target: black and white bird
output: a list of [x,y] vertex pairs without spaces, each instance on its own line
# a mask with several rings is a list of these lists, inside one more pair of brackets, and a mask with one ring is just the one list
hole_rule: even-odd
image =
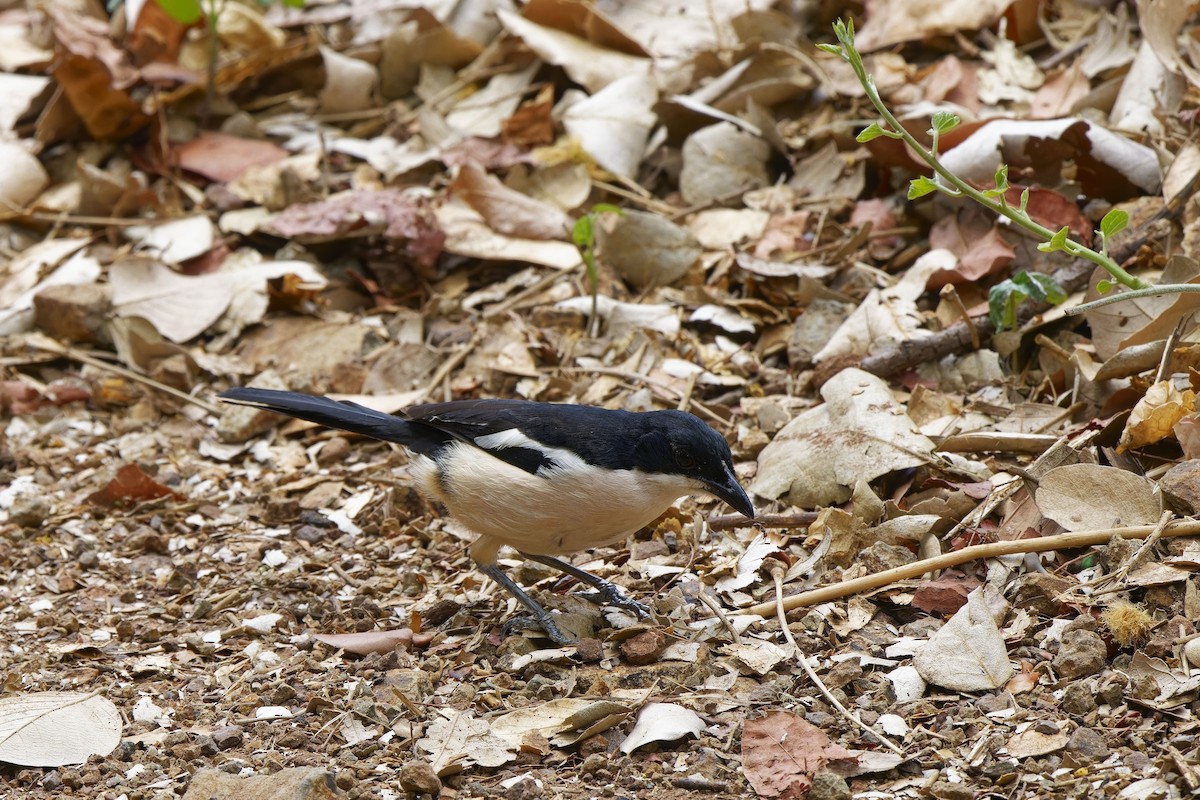
[[722,436],[694,415],[680,411],[631,412],[576,405],[498,399],[468,400],[418,405],[392,416],[354,403],[284,391],[237,387],[219,395],[224,402],[254,406],[404,446],[414,455],[415,474],[426,494],[443,504],[450,514],[478,535],[469,552],[480,570],[523,602],[552,641],[562,644],[572,641],[555,624],[550,614],[499,568],[496,555],[503,544],[511,546],[527,558],[553,567],[594,587],[600,599],[645,617],[649,609],[625,595],[617,586],[555,556],[610,544],[654,521],[682,496],[702,491],[716,497],[748,517],[754,516],[753,504],[735,476],[730,448]]

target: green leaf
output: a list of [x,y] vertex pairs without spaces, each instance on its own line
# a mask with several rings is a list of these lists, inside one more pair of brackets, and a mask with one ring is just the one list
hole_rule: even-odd
[[826,43],[817,43],[817,48],[825,52],[835,55],[844,56],[842,48],[837,45]]
[[190,25],[198,21],[202,15],[202,11],[199,0],[156,0],[161,9],[173,20],[181,24]]
[[998,331],[1014,328],[1016,324],[1016,312],[1020,304],[1026,297],[1010,278],[997,284],[989,290],[989,316]]
[[1005,193],[1009,187],[1008,176],[1008,165],[1001,165],[995,174],[995,188],[999,194]]
[[885,135],[887,133],[877,122],[870,125],[856,136],[856,141],[860,143],[865,143]]
[[961,123],[961,118],[957,115],[950,112],[940,111],[934,113],[932,117],[932,129],[939,134],[943,134],[957,127]]
[[1026,212],[1027,207],[1030,197],[1030,191],[1028,187],[1022,191],[1020,198],[1019,209],[1022,213]]
[[579,218],[574,224],[572,230],[572,241],[579,250],[590,249],[594,246],[594,237],[593,218],[589,213]]
[[1118,283],[1105,279],[1101,279],[1097,284],[1097,290],[1100,295],[1105,295],[1117,287]]
[[1066,301],[1068,295],[1050,276],[1039,273],[1031,273],[1023,271],[992,287],[989,293],[989,316],[998,331],[1016,327],[1018,309],[1024,301],[1031,298],[1039,302],[1046,302],[1057,305]]
[[1107,240],[1119,233],[1127,227],[1129,220],[1129,214],[1123,210],[1114,208],[1107,213],[1102,219],[1100,225],[1100,231],[1102,236]]
[[1024,291],[1027,296],[1041,302],[1047,302],[1056,305],[1066,301],[1067,295],[1061,286],[1055,282],[1051,276],[1040,273],[1031,273],[1023,271],[1013,277],[1013,282]]
[[1068,227],[1064,226],[1054,234],[1049,242],[1043,243],[1038,245],[1038,249],[1043,252],[1056,252],[1064,250],[1069,240],[1068,236],[1069,232]]
[[938,185],[928,177],[922,176],[910,181],[907,197],[910,200],[916,199],[938,191]]

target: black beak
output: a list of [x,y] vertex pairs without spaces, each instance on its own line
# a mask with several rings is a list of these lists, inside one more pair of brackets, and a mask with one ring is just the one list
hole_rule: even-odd
[[748,518],[753,519],[755,515],[755,510],[749,496],[739,483],[732,470],[726,466],[725,475],[721,481],[705,481],[707,491],[730,506],[735,510]]

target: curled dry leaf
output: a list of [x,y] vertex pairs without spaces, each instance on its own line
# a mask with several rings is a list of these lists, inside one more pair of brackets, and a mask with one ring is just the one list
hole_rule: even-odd
[[665,703],[650,703],[643,707],[632,730],[620,746],[621,751],[627,755],[643,745],[655,742],[668,742],[690,735],[697,735],[704,730],[704,723],[696,713],[680,705]]
[[603,169],[625,178],[632,179],[636,174],[643,157],[648,136],[657,120],[652,108],[659,98],[653,79],[643,74],[624,74],[624,76],[591,96],[573,104],[564,112],[563,125],[569,134],[577,139],[582,147]]
[[1117,447],[1118,452],[1124,452],[1130,449],[1156,443],[1172,435],[1175,424],[1196,410],[1195,393],[1190,389],[1180,390],[1168,379],[1152,385],[1135,406],[1130,415]]
[[481,215],[490,228],[504,235],[525,239],[546,240],[565,240],[570,234],[573,223],[569,216],[560,209],[509,188],[476,164],[463,164],[450,186],[451,191]]
[[93,755],[107,756],[120,742],[122,723],[119,711],[111,701],[95,694],[68,692],[44,692],[36,694],[0,697],[0,761],[24,766],[51,767],[82,763]]
[[868,481],[895,470],[910,468],[926,463],[935,445],[918,432],[883,380],[858,369],[846,369],[828,381],[821,390],[825,403],[800,415],[783,428],[759,455],[757,477],[751,487],[752,493],[772,499],[784,498],[796,505],[807,508],[833,505],[849,499],[853,487],[860,481]]

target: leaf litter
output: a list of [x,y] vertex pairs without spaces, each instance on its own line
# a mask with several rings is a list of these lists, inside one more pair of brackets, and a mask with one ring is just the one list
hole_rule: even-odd
[[[1072,305],[1099,294],[1096,278],[940,195],[907,203],[901,186],[921,165],[885,138],[858,146],[842,134],[862,121],[861,86],[810,40],[825,41],[831,20],[764,0],[675,5],[539,0],[482,14],[344,3],[226,4],[212,34],[149,0],[105,17],[88,4],[51,4],[0,20],[6,254],[0,267],[0,522],[3,719],[38,736],[0,735],[0,790],[11,796],[159,798],[256,791],[255,779],[350,797],[847,796],[1179,796],[1200,787],[1195,722],[1196,523],[1196,334],[1190,295],[1106,306],[1080,322],[1055,308],[993,338],[985,325],[988,286],[1021,268],[1062,277]],[[1197,176],[1187,133],[1197,75],[1193,20],[1175,10],[1069,3],[1050,9],[979,3],[923,14],[886,2],[866,11],[859,42],[888,104],[918,127],[949,103],[969,122],[943,142],[947,162],[986,183],[1004,162],[1039,222],[1085,238],[1114,204],[1138,220],[1120,260],[1145,279],[1196,280],[1192,207],[1176,207]],[[722,521],[713,502],[691,499],[623,543],[574,558],[655,606],[651,624],[599,610],[537,564],[504,563],[582,638],[577,648],[551,648],[533,632],[503,635],[512,608],[468,563],[469,533],[414,491],[406,456],[392,447],[212,403],[216,391],[242,383],[349,397],[389,411],[444,397],[520,397],[638,409],[685,407],[723,431],[770,524]],[[624,209],[597,222],[595,283],[571,239],[573,223],[602,203]],[[952,34],[961,51],[945,56],[922,43]],[[777,582],[789,628],[779,627]]]

